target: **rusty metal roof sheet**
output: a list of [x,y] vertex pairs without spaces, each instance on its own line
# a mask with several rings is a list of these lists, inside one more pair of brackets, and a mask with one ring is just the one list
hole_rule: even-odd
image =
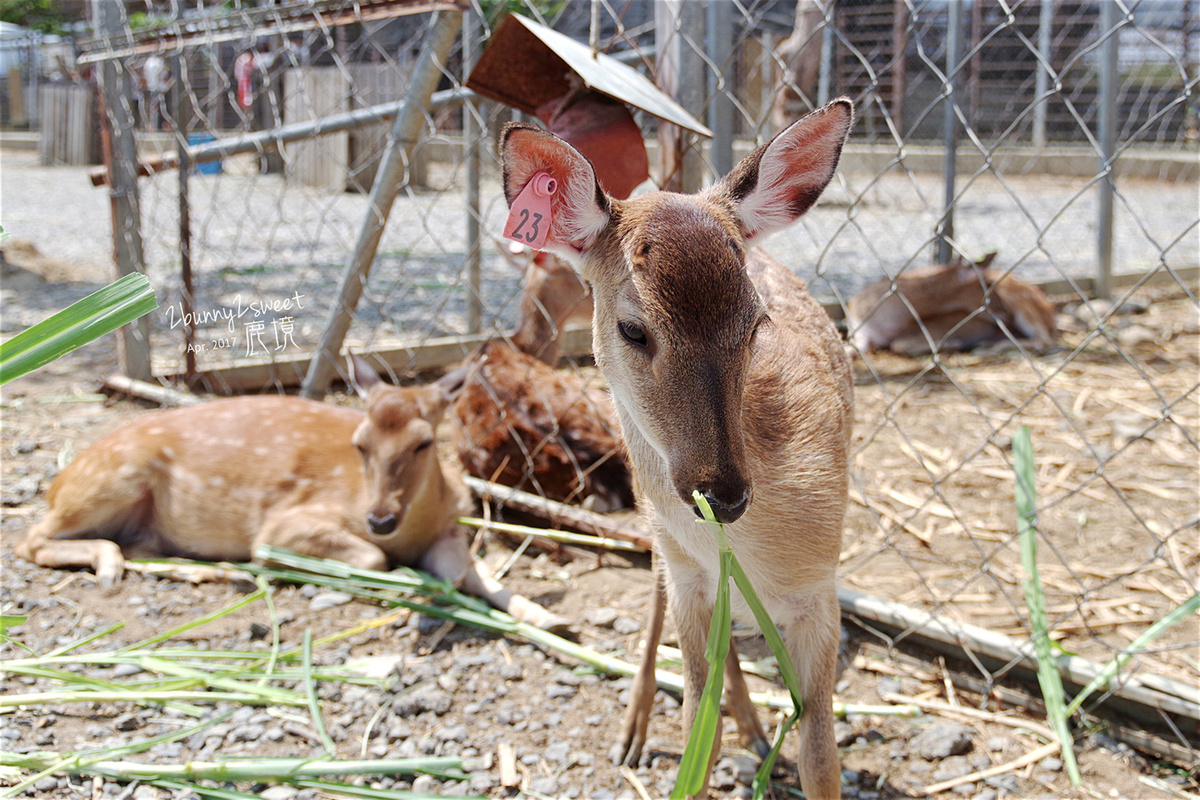
[[587,86],[657,117],[707,137],[714,135],[708,128],[636,70],[602,53],[595,53],[586,45],[518,14],[511,13],[501,21],[465,84],[481,95],[531,114],[548,102],[564,95],[573,87],[568,77],[572,72]]

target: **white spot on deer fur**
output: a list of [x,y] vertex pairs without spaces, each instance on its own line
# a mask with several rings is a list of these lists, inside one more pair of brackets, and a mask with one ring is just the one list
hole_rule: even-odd
[[333,469],[330,474],[335,477],[341,476],[345,471],[344,465],[339,465]]
[[154,427],[150,428],[146,431],[148,435],[154,436],[158,436],[162,435],[167,431],[161,427]]
[[226,482],[223,477],[214,475],[209,477],[207,481],[207,485],[212,488],[220,488],[224,487]]

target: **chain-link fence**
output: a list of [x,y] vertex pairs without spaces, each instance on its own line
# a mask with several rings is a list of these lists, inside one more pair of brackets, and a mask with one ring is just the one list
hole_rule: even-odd
[[[1196,2],[960,0],[876,2],[652,2],[648,0],[475,3],[464,13],[415,2],[315,0],[268,6],[210,6],[134,30],[118,18],[81,58],[103,70],[115,168],[99,177],[118,183],[128,217],[116,237],[129,269],[145,269],[158,290],[162,308],[148,324],[154,377],[217,392],[326,388],[338,365],[313,357],[344,348],[372,354],[401,378],[460,364],[487,338],[507,335],[521,319],[522,272],[499,238],[506,214],[492,146],[501,122],[521,112],[466,90],[466,79],[504,14],[513,11],[618,58],[664,85],[714,136],[679,135],[647,111],[634,114],[649,149],[653,183],[689,188],[710,180],[786,122],[838,95],[852,97],[859,116],[834,186],[803,220],[765,245],[841,317],[853,296],[875,280],[912,315],[919,311],[900,280],[930,265],[996,254],[971,318],[999,317],[1004,281],[1019,280],[1052,297],[1057,311],[1052,341],[1033,348],[1017,322],[997,323],[1002,346],[956,354],[945,331],[927,323],[916,328],[924,353],[856,350],[857,406],[853,480],[842,573],[846,607],[869,637],[946,649],[968,664],[962,677],[986,693],[1008,674],[1029,669],[1024,651],[1007,647],[1031,637],[1017,535],[1011,439],[1022,425],[1032,429],[1038,479],[1039,559],[1053,635],[1074,658],[1070,679],[1080,682],[1197,592],[1198,328],[1197,83],[1200,7]],[[1160,752],[1195,761],[1197,637],[1194,617],[1137,648],[1109,690],[1152,732]],[[567,333],[568,355],[587,354],[586,334]],[[133,144],[147,178],[131,178]],[[976,629],[1013,636],[994,642]]]

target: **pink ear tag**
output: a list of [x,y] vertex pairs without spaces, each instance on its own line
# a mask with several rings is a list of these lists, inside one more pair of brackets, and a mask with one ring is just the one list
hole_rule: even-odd
[[504,231],[504,236],[538,250],[542,249],[549,234],[551,223],[551,197],[557,189],[557,182],[549,173],[539,172],[529,181],[511,204]]

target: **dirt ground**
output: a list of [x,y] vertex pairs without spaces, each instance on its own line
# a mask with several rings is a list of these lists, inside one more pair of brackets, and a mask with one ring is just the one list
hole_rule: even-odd
[[[843,562],[842,586],[1015,636],[1027,635],[1008,446],[1018,425],[1031,425],[1041,487],[1042,573],[1052,622],[1066,650],[1101,662],[1196,590],[1197,377],[1200,343],[1195,300],[1179,292],[1147,292],[1148,310],[1091,340],[1082,324],[1055,354],[979,353],[934,362],[878,356],[859,362],[855,472]],[[380,656],[394,659],[393,680],[383,689],[331,682],[323,687],[322,708],[341,757],[456,754],[472,759],[468,781],[369,779],[380,788],[495,797],[657,798],[668,794],[683,746],[678,698],[659,692],[643,764],[624,771],[610,761],[630,679],[599,675],[520,640],[454,627],[359,600],[327,606],[310,586],[275,586],[273,600],[285,645],[298,645],[306,629],[317,639],[376,622],[316,650],[317,662],[332,666]],[[243,590],[227,583],[197,585],[132,574],[111,594],[102,594],[87,573],[42,570],[15,559],[11,548],[45,509],[45,493],[61,461],[101,435],[152,409],[145,402],[97,394],[100,378],[116,370],[110,342],[95,343],[3,388],[3,520],[0,529],[0,614],[29,614],[29,622],[9,633],[37,653],[119,622],[125,626],[102,639],[105,647],[124,645],[230,604]],[[846,798],[930,797],[930,784],[1017,760],[1043,746],[1036,686],[996,675],[966,659],[938,656],[870,621],[848,619],[847,661],[836,699],[852,706],[915,702],[925,710],[916,718],[854,713],[839,724]],[[635,663],[652,584],[648,557],[531,548],[515,559],[505,582],[574,621],[580,643]],[[1200,797],[1196,771],[1118,742],[1115,730],[1091,717],[1076,739],[1085,786],[1072,789],[1056,752],[944,790],[946,797]],[[0,749],[66,751],[178,729],[179,722],[155,707],[83,703],[9,708],[0,720]],[[321,751],[300,711],[256,707],[213,735],[139,757],[157,763],[254,755],[305,755]],[[1195,619],[1166,634],[1138,663],[1138,670],[1195,686],[1200,676]],[[269,610],[260,602],[184,635],[187,644],[234,650],[259,649]],[[49,778],[26,794],[46,798],[175,796],[166,791],[79,779]],[[728,724],[715,795],[748,797],[747,764]],[[7,695],[40,690],[55,682],[5,674],[0,684]],[[491,563],[505,562],[519,542],[491,533],[485,551]],[[780,771],[778,797],[795,796],[797,782],[789,761]],[[783,692],[778,682],[752,677],[752,689]],[[501,774],[508,752],[515,758],[515,781]],[[282,789],[267,797],[325,796]],[[742,650],[755,656],[762,645],[748,640]],[[23,653],[4,643],[5,659]]]

